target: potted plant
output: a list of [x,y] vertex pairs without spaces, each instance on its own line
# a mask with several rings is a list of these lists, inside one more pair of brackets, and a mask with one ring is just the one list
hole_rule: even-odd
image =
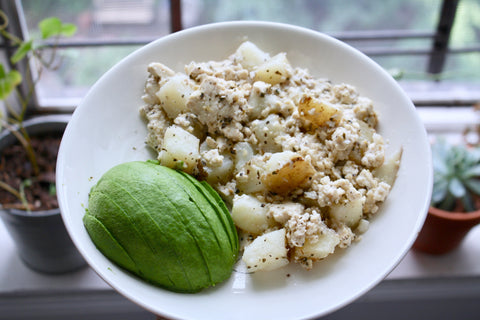
[[425,223],[412,248],[420,251],[433,254],[444,254],[457,248],[471,228],[480,223],[480,147],[475,147],[464,144],[451,144],[444,139],[440,139],[432,145],[432,150],[434,173],[434,181],[431,205]]
[[[51,54],[46,60],[43,54],[44,47],[35,39],[24,41],[7,31],[8,17],[0,10],[0,33],[16,50],[11,58],[11,69],[7,72],[4,66],[0,63],[0,99],[4,104],[4,113],[0,118],[0,126],[2,130],[0,136],[0,216],[8,232],[13,239],[20,257],[30,267],[41,272],[58,273],[73,270],[85,265],[85,262],[74,246],[63,224],[55,194],[55,166],[58,147],[69,117],[65,115],[56,115],[33,117],[27,120],[27,110],[33,94],[33,88],[40,78],[43,68],[52,68],[55,62],[55,54]],[[62,23],[58,18],[49,18],[40,22],[39,27],[42,40],[53,38],[58,41],[59,37],[72,35],[76,29],[74,25]],[[15,67],[19,61],[29,61],[33,58],[38,66],[34,80],[22,79],[22,75]],[[19,90],[20,84],[26,84],[27,91]]]

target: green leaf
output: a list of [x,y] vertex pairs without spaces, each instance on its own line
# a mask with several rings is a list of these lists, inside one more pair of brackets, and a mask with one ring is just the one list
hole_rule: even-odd
[[478,195],[480,195],[480,181],[476,179],[468,179],[470,180],[466,180],[465,183],[466,186],[469,190]]
[[2,79],[6,77],[6,74],[3,64],[0,63],[0,79]]
[[434,203],[438,203],[442,201],[445,197],[448,191],[448,181],[445,180],[435,181],[433,188],[432,195],[432,202]]
[[453,178],[450,182],[448,186],[450,193],[457,198],[460,198],[464,196],[466,192],[466,188],[465,187],[458,178]]
[[5,73],[5,72],[2,65],[0,73],[0,100],[5,100],[11,93],[15,88],[17,86],[21,83],[22,79],[21,75],[18,71],[14,70],[9,71],[11,72]]
[[469,178],[476,177],[480,176],[480,164],[466,170],[463,174],[463,178],[467,179]]
[[20,186],[23,187],[31,187],[33,183],[34,182],[30,179],[26,179],[22,181]]
[[448,163],[450,159],[449,155],[451,155],[450,146],[446,143],[444,139],[440,139],[432,146],[433,166],[435,172],[440,172],[443,176],[449,174],[449,165]]
[[388,70],[387,70],[392,77],[396,80],[401,80],[404,76],[405,73],[404,70],[397,68],[393,68]]
[[464,209],[466,212],[470,212],[475,210],[474,202],[473,199],[469,193],[467,192],[463,198],[462,196],[462,201],[464,208]]
[[51,183],[49,186],[49,195],[54,196],[56,195],[56,187],[55,183]]
[[42,35],[42,39],[46,39],[55,36],[63,35],[64,36],[72,36],[76,32],[77,28],[75,25],[68,23],[63,23],[59,18],[55,17],[51,17],[43,20],[38,25]]
[[15,64],[16,63],[23,59],[32,49],[33,47],[33,40],[29,40],[31,41],[24,42],[21,44],[11,58],[11,62]]
[[449,168],[447,164],[443,161],[442,160],[444,159],[438,159],[438,158],[433,160],[433,168],[435,173],[442,176],[445,176],[449,174]]
[[42,39],[46,39],[60,34],[62,25],[62,23],[60,19],[56,17],[50,17],[52,18],[47,18],[41,21],[38,25],[42,35]]
[[77,30],[77,26],[73,24],[69,23],[64,23],[66,24],[62,24],[61,33],[64,36],[69,37],[73,36],[76,32]]
[[456,202],[456,198],[450,194],[446,194],[448,195],[439,203],[435,205],[435,207],[440,209],[449,211],[453,209],[455,206]]
[[14,87],[20,84],[22,80],[22,75],[16,70],[12,70],[7,74],[6,78],[9,83]]

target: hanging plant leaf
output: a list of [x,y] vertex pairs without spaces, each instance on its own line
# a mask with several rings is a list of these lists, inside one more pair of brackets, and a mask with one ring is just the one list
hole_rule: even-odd
[[11,93],[15,88],[17,86],[21,83],[22,79],[22,78],[21,74],[17,71],[16,70],[12,70],[7,73],[6,73],[2,64],[0,64],[0,100],[5,100]]
[[69,23],[62,23],[61,31],[61,35],[68,37],[70,37],[74,35],[76,33],[77,29],[76,25]]
[[38,25],[42,35],[42,39],[47,39],[54,36],[58,36],[62,35],[67,37],[71,36],[76,32],[77,28],[75,25],[68,23],[63,23],[59,18],[55,17],[50,17],[52,18],[47,18],[41,21]]
[[52,18],[47,18],[41,21],[38,25],[41,32],[42,38],[43,39],[47,39],[60,33],[62,23],[60,19],[55,17],[50,17]]
[[32,50],[33,46],[33,40],[31,40],[21,44],[11,58],[11,62],[14,64],[20,61],[21,60]]

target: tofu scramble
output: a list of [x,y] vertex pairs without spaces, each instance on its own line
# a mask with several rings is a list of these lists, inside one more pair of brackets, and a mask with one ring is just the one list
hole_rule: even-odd
[[376,131],[378,119],[371,100],[360,95],[353,86],[346,84],[333,84],[327,80],[314,78],[306,69],[292,67],[284,52],[272,56],[247,40],[230,56],[222,61],[192,62],[186,65],[184,72],[175,72],[159,62],[150,63],[143,98],[145,104],[139,111],[146,121],[148,132],[146,143],[158,153],[158,159],[162,165],[182,170],[212,185],[227,203],[242,240],[243,260],[249,272],[273,270],[293,262],[311,270],[314,261],[324,259],[338,248],[347,248],[367,231],[370,219],[387,197],[396,177],[400,162],[401,150],[389,159],[385,159],[385,141]]

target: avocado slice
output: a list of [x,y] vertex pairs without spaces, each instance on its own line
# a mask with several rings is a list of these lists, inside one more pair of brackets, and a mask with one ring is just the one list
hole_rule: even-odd
[[187,174],[160,165],[152,161],[133,161],[118,165],[107,171],[90,191],[88,208],[83,219],[85,227],[90,237],[99,250],[109,259],[130,272],[151,283],[176,292],[197,292],[207,287],[215,285],[229,278],[239,250],[238,236],[230,214],[220,197],[211,187],[199,182]]

